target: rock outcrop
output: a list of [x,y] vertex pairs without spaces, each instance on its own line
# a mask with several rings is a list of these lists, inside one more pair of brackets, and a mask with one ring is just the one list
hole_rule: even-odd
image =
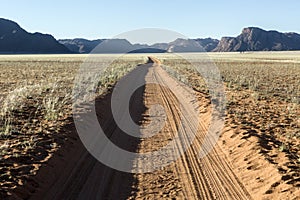
[[232,51],[277,51],[296,50],[300,50],[300,35],[296,33],[281,33],[277,31],[266,31],[262,29],[254,27],[250,27],[248,28],[244,28],[242,32],[239,36],[235,37],[223,37],[220,41],[218,45],[213,51],[225,52]]

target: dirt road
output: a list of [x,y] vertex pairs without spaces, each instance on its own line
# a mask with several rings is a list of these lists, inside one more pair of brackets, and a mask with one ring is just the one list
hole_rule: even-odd
[[[229,159],[218,145],[205,157],[200,159],[198,154],[210,122],[210,110],[206,99],[198,97],[199,103],[191,102],[188,94],[193,92],[192,90],[174,80],[165,72],[157,62],[153,61],[145,65],[137,67],[132,73],[140,73],[146,82],[145,86],[138,89],[132,97],[129,105],[132,118],[142,128],[150,124],[153,117],[160,114],[148,110],[152,105],[159,104],[166,110],[165,125],[159,133],[149,138],[135,138],[126,134],[118,128],[112,117],[110,106],[111,93],[96,99],[96,108],[99,122],[112,142],[122,148],[132,152],[141,153],[154,151],[163,147],[169,142],[177,138],[176,148],[170,149],[170,158],[177,153],[182,153],[181,157],[175,162],[160,168],[153,172],[143,173],[125,173],[110,168],[100,163],[88,153],[78,138],[74,124],[70,124],[64,129],[69,131],[70,137],[65,146],[40,171],[23,190],[18,191],[20,197],[24,197],[32,199],[252,199],[239,178],[233,172]],[[189,106],[182,109],[191,109],[197,104],[201,112],[201,123],[190,148],[186,152],[182,151],[190,142],[189,130],[193,130],[192,126],[197,126],[200,122],[183,113],[179,101],[184,102]],[[150,163],[133,160],[132,164],[143,168],[148,164],[152,166],[160,164],[160,160]],[[180,136],[177,135],[179,124],[184,118],[191,127],[185,127]],[[153,79],[159,84],[152,84]],[[130,78],[130,74],[124,78]]]

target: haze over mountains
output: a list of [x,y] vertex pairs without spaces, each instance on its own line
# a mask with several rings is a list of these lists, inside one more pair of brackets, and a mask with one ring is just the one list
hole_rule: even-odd
[[282,33],[275,31],[266,31],[262,29],[254,27],[244,28],[241,34],[236,37],[224,37],[220,40],[210,38],[200,39],[176,39],[175,41],[168,43],[159,43],[151,45],[143,44],[132,44],[128,41],[124,39],[105,39],[91,40],[76,38],[78,39],[65,39],[57,40],[52,36],[48,34],[34,33],[29,33],[23,29],[16,23],[6,19],[0,18],[0,53],[73,53],[128,53],[151,53],[174,52],[210,52],[253,51],[275,51],[300,50],[300,35],[296,33]]

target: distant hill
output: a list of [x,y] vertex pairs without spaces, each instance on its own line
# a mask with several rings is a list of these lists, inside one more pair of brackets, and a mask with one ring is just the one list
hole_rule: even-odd
[[201,39],[200,38],[196,39],[185,39],[179,38],[174,41],[169,43],[159,43],[151,45],[152,48],[155,48],[165,50],[168,52],[200,52],[207,51],[207,52],[211,51],[215,48],[216,48],[219,42],[217,39],[213,39],[209,38]]
[[179,38],[174,41],[169,43],[167,51],[170,52],[204,52],[205,50],[198,42],[192,39],[183,39]]
[[60,43],[67,47],[70,51],[78,53],[89,53],[98,45],[105,40],[101,39],[93,40],[90,40],[78,38],[75,39],[66,39],[58,40]]
[[129,52],[135,50],[134,46],[128,41],[125,39],[107,39],[102,42],[101,45],[97,46],[95,50],[94,49],[94,53],[124,53]]
[[219,40],[210,38],[207,38],[203,39],[199,38],[194,40],[197,41],[205,50],[205,51],[209,52],[213,50],[218,46],[219,42]]
[[181,39],[179,38],[172,42],[168,43],[159,43],[151,45],[141,44],[132,44],[125,39],[101,39],[97,40],[75,39],[63,39],[58,41],[67,47],[71,51],[78,53],[89,53],[96,47],[98,48],[94,50],[94,53],[122,53],[126,52],[133,53],[153,53],[176,52],[197,52],[210,51],[216,47],[219,41],[214,39],[209,38],[205,39]]
[[184,39],[179,38],[172,42],[166,43],[159,43],[151,45],[141,44],[132,44],[125,39],[105,39],[89,40],[80,38],[72,39],[62,39],[58,41],[52,36],[48,34],[36,33],[29,33],[14,22],[6,19],[0,18],[0,53],[14,54],[17,53],[30,53],[34,54],[39,53],[92,53],[90,52],[99,53],[152,53],[175,52],[212,52],[251,51],[277,51],[300,50],[300,34],[294,33],[283,33],[276,31],[268,31],[255,27],[244,28],[241,34],[236,37],[222,37],[220,41],[212,38]]
[[213,51],[225,52],[232,51],[277,51],[296,50],[300,50],[300,35],[296,33],[281,33],[277,31],[266,31],[262,29],[254,27],[250,27],[248,28],[244,28],[239,36],[235,37],[223,37],[220,41],[218,45]]
[[0,53],[70,53],[70,51],[63,45],[57,42],[53,36],[47,34],[35,33],[29,33],[23,29],[16,23],[12,21],[6,19],[0,18]]

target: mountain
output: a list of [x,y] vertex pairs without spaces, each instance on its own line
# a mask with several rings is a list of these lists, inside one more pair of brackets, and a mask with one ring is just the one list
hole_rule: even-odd
[[23,29],[16,23],[12,21],[6,19],[0,18],[0,53],[70,53],[70,51],[63,45],[56,41],[54,37],[50,35],[46,34],[36,33],[29,33]]
[[97,53],[124,53],[129,52],[135,50],[134,46],[128,41],[125,39],[107,39],[102,42],[101,45],[97,46],[95,50],[92,52]]
[[239,36],[235,37],[223,37],[220,41],[218,45],[213,51],[223,52],[232,51],[277,51],[296,50],[300,50],[300,35],[296,33],[281,33],[277,31],[266,31],[262,29],[254,27],[250,27],[248,28],[244,28]]
[[150,46],[153,47],[151,48],[166,50],[166,52],[169,47],[169,44],[167,43],[157,43]]
[[170,52],[203,52],[205,51],[201,45],[196,41],[191,39],[183,39],[179,38],[172,42],[170,42],[167,51]]
[[244,28],[241,34],[236,37],[222,37],[220,41],[212,38],[185,39],[179,38],[172,42],[168,43],[159,43],[151,45],[141,44],[132,44],[125,39],[108,39],[88,40],[79,38],[73,39],[63,39],[58,41],[52,36],[48,34],[36,33],[29,33],[14,22],[6,19],[0,18],[0,53],[47,53],[51,54],[56,53],[124,53],[152,53],[175,52],[208,52],[212,51],[216,52],[245,51],[277,51],[300,50],[300,34],[294,33],[283,33],[276,31],[268,31],[255,27]]
[[209,52],[213,50],[218,46],[219,42],[219,40],[210,38],[205,38],[203,39],[199,38],[194,40],[196,41],[203,47],[205,51]]
[[214,39],[209,38],[205,39],[183,39],[179,38],[172,42],[168,43],[157,43],[152,45],[140,44],[132,44],[125,39],[101,39],[97,40],[75,39],[63,39],[58,41],[67,47],[71,51],[78,53],[89,53],[95,48],[96,48],[92,53],[123,53],[127,52],[132,53],[153,53],[176,52],[199,52],[210,51],[216,47],[219,41]]
[[78,53],[89,53],[98,45],[105,40],[101,39],[93,40],[90,40],[78,38],[75,39],[66,39],[58,40],[60,43],[67,47],[70,51]]

